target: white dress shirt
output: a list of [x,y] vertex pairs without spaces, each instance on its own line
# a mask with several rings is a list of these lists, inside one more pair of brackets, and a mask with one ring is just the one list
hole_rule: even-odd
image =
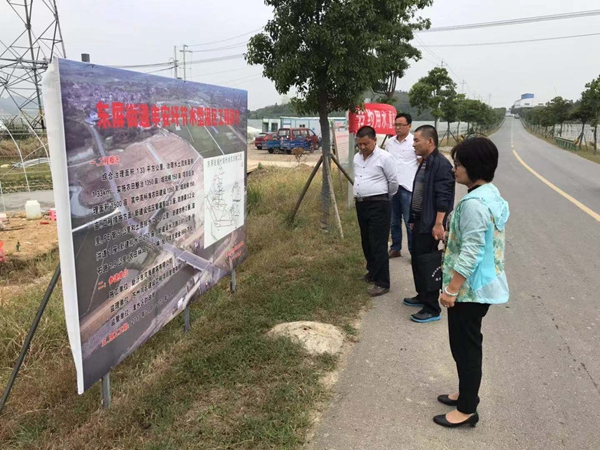
[[392,196],[398,191],[397,171],[391,155],[377,146],[371,155],[365,160],[360,152],[354,156],[354,164],[355,180],[353,190],[355,197],[366,197],[386,194]]
[[392,157],[397,170],[399,185],[410,192],[412,192],[414,179],[418,169],[419,163],[413,147],[414,137],[410,132],[407,137],[400,142],[396,136],[386,141],[385,149]]

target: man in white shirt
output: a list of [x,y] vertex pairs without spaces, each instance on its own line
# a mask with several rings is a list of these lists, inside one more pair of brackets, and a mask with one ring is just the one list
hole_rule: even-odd
[[359,151],[354,157],[355,180],[353,188],[363,251],[367,264],[367,274],[363,277],[367,282],[374,283],[367,292],[372,296],[378,296],[389,292],[390,285],[389,258],[387,250],[387,243],[389,234],[391,213],[390,199],[398,190],[397,171],[391,155],[377,146],[377,139],[375,130],[369,126],[364,126],[358,130],[356,137]]
[[408,223],[412,198],[412,189],[415,176],[419,165],[413,146],[414,137],[410,132],[412,121],[410,114],[400,113],[396,117],[394,126],[397,135],[386,142],[385,149],[392,157],[397,170],[399,187],[398,191],[391,200],[391,228],[392,244],[389,251],[389,258],[400,257],[402,248],[402,221],[404,221],[407,234],[408,251],[412,254],[412,231],[409,226]]

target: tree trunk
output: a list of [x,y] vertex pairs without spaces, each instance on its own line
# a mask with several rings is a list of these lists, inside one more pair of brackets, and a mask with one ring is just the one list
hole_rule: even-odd
[[330,130],[328,116],[328,93],[324,91],[319,93],[319,120],[321,128],[322,138],[322,153],[324,161],[322,168],[323,177],[321,193],[321,229],[325,231],[330,231],[331,190],[331,174],[330,172],[331,164],[325,163],[325,160],[330,161]]
[[584,135],[585,127],[586,123],[584,121],[582,125],[582,130],[579,139],[579,149],[581,149],[582,145],[582,143]]
[[561,121],[560,125],[559,136],[562,137],[563,128],[563,124]]
[[598,124],[596,124],[594,128],[594,155],[597,155],[597,132]]
[[434,127],[436,128],[437,131],[438,121],[439,120],[438,117],[435,117]]

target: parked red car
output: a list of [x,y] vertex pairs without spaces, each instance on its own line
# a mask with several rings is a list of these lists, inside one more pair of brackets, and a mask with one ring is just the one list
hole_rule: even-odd
[[266,149],[266,141],[267,141],[272,137],[273,133],[263,132],[256,136],[254,140],[254,144],[257,149],[263,149],[263,142],[264,144]]

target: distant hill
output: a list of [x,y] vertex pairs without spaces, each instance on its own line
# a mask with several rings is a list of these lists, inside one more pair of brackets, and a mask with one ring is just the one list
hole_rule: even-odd
[[[297,112],[293,109],[291,103],[285,104],[277,104],[261,108],[253,111],[249,111],[249,119],[278,118],[288,116],[298,116]],[[418,114],[418,110],[411,108],[407,92],[401,91],[396,91],[394,98],[393,104],[397,111],[411,114],[413,120],[424,121],[433,120],[433,118],[428,111]],[[338,111],[330,114],[331,117],[341,117],[345,116],[345,111]],[[372,94],[373,102],[377,101],[378,95],[376,94]]]

